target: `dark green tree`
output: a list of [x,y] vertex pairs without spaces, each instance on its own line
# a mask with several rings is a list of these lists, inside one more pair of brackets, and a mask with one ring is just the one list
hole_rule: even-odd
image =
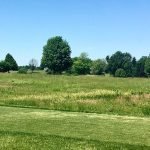
[[110,57],[108,56],[106,56],[106,61],[109,62]]
[[70,54],[71,56],[71,49],[67,41],[63,40],[62,37],[58,36],[54,37],[48,40],[46,45],[43,48],[43,56],[41,62],[41,67],[43,68],[47,68],[53,73],[62,73],[62,72],[67,70],[71,67],[72,63],[72,60]]
[[132,66],[135,67],[136,67],[137,62],[135,57],[133,57],[132,62]]
[[3,61],[1,61],[0,64],[0,72],[9,72],[10,68],[9,64],[7,62]]
[[146,75],[147,73],[148,78],[150,75],[150,56],[146,59],[145,64],[145,70],[144,68]]
[[5,58],[5,62],[9,65],[9,68],[8,73],[9,71],[10,70],[17,71],[18,70],[18,66],[16,61],[15,60],[12,56],[12,55],[8,53]]
[[137,62],[135,57],[133,57],[132,62],[132,77],[136,77],[137,75]]
[[146,56],[142,56],[137,62],[136,68],[137,76],[138,77],[145,77],[146,76],[145,69],[145,63],[147,59],[147,57]]
[[114,77],[115,75],[115,73],[117,69],[122,68],[122,56],[123,58],[122,52],[118,51],[110,57],[109,58],[107,57],[106,59],[108,63],[108,69],[109,73],[113,75]]
[[127,53],[123,53],[123,57],[122,60],[123,58],[122,63],[122,69],[126,72],[126,76],[129,77],[133,76],[132,75],[132,58],[131,54]]
[[91,70],[91,74],[96,75],[100,75],[104,74],[104,73],[106,69],[106,65],[107,67],[106,61],[99,59],[96,60],[92,62]]
[[106,57],[107,63],[108,61],[108,66],[107,68],[108,72],[114,76],[115,76],[116,70],[118,69],[122,69],[126,72],[126,76],[132,76],[132,56],[128,53],[123,53],[119,51],[118,51],[110,57]]

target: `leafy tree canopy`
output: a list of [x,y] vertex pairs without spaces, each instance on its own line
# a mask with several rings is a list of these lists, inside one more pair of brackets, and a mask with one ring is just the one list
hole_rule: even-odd
[[98,59],[92,62],[91,70],[91,74],[96,75],[101,75],[105,72],[106,68],[107,65],[105,60]]
[[72,60],[70,54],[71,56],[71,49],[67,41],[63,40],[63,38],[59,36],[55,36],[57,37],[54,37],[48,40],[46,45],[43,48],[43,55],[41,63],[41,67],[43,68],[47,68],[54,73],[60,73],[67,70],[71,67],[72,63]]
[[117,69],[123,69],[126,73],[127,76],[132,76],[132,56],[128,53],[123,53],[119,51],[116,52],[116,53],[111,56],[112,57],[107,56],[106,59],[108,63],[108,68],[107,68],[110,74],[114,75],[115,77],[115,73]]

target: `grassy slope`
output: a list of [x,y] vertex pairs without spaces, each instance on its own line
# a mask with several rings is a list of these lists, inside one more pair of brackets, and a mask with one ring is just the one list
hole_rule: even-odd
[[37,109],[4,107],[0,107],[0,149],[149,149],[150,143],[150,118],[130,117],[125,116],[105,115],[101,115],[89,113],[78,113],[64,112],[44,110]]

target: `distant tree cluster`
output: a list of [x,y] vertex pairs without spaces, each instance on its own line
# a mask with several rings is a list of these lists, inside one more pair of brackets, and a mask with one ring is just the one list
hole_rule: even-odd
[[89,58],[87,54],[88,53],[80,53],[82,54],[78,57],[73,58],[73,64],[71,69],[71,73],[81,75],[91,74],[94,75],[101,75],[105,73],[106,67],[107,65],[105,60],[100,59],[94,60],[94,61]]
[[131,56],[131,54],[127,53],[123,53],[119,51],[118,51],[110,57],[108,56],[106,57],[107,63],[107,72],[116,77],[146,77],[150,75],[150,55],[149,57],[143,56],[137,61],[136,58]]
[[22,73],[26,74],[29,69],[32,71],[32,74],[35,69],[37,69],[38,65],[38,64],[37,60],[33,58],[29,61],[29,65],[23,66],[18,66],[17,62],[16,61],[11,54],[8,53],[5,58],[5,60],[0,61],[0,72],[7,72],[9,73],[11,71],[18,71],[18,73]]
[[61,37],[59,35],[48,40],[46,45],[43,48],[43,54],[41,62],[41,67],[42,69],[46,68],[46,71],[49,73],[55,74],[59,74],[65,71],[73,74],[85,75],[88,74],[94,74],[99,75],[104,73],[106,68],[106,61],[98,59],[99,60],[93,61],[91,60],[86,53],[81,53],[81,55],[79,57],[71,58],[71,49],[67,41],[66,41]]
[[63,40],[63,38],[59,36],[57,36],[48,40],[46,45],[43,48],[43,56],[41,62],[41,67],[42,69],[46,68],[47,72],[53,74],[59,74],[63,72],[67,72],[71,74],[84,75],[88,74],[97,75],[102,75],[106,73],[108,73],[114,76],[115,77],[143,77],[150,76],[150,56],[148,57],[144,56],[142,57],[138,60],[137,61],[135,57],[132,57],[130,53],[122,53],[121,51],[117,51],[116,53],[111,56],[107,56],[106,59],[102,59],[92,60],[88,57],[87,53],[81,53],[79,57],[71,58],[71,49],[67,41]]
[[5,60],[1,61],[0,62],[0,72],[9,72],[10,70],[15,71],[19,70],[18,69],[18,65],[14,58],[13,58],[11,54],[8,53],[5,58]]

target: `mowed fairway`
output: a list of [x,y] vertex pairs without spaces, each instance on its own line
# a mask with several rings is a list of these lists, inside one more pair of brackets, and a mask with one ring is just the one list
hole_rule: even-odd
[[148,149],[150,145],[150,119],[146,118],[121,116],[109,115],[101,115],[89,113],[77,113],[54,111],[34,109],[4,107],[0,107],[0,145],[1,149],[64,149],[107,149],[105,148],[114,149],[122,149],[126,148],[135,149]]
[[90,150],[101,149],[150,149],[150,79],[143,79],[133,78],[123,79],[110,77],[92,76],[81,76],[47,75],[41,72],[32,74],[22,75],[16,73],[6,74],[0,74],[0,149],[33,149],[31,150],[40,149],[52,149],[56,150],[63,149],[72,149],[76,150],[81,149],[86,149]]

